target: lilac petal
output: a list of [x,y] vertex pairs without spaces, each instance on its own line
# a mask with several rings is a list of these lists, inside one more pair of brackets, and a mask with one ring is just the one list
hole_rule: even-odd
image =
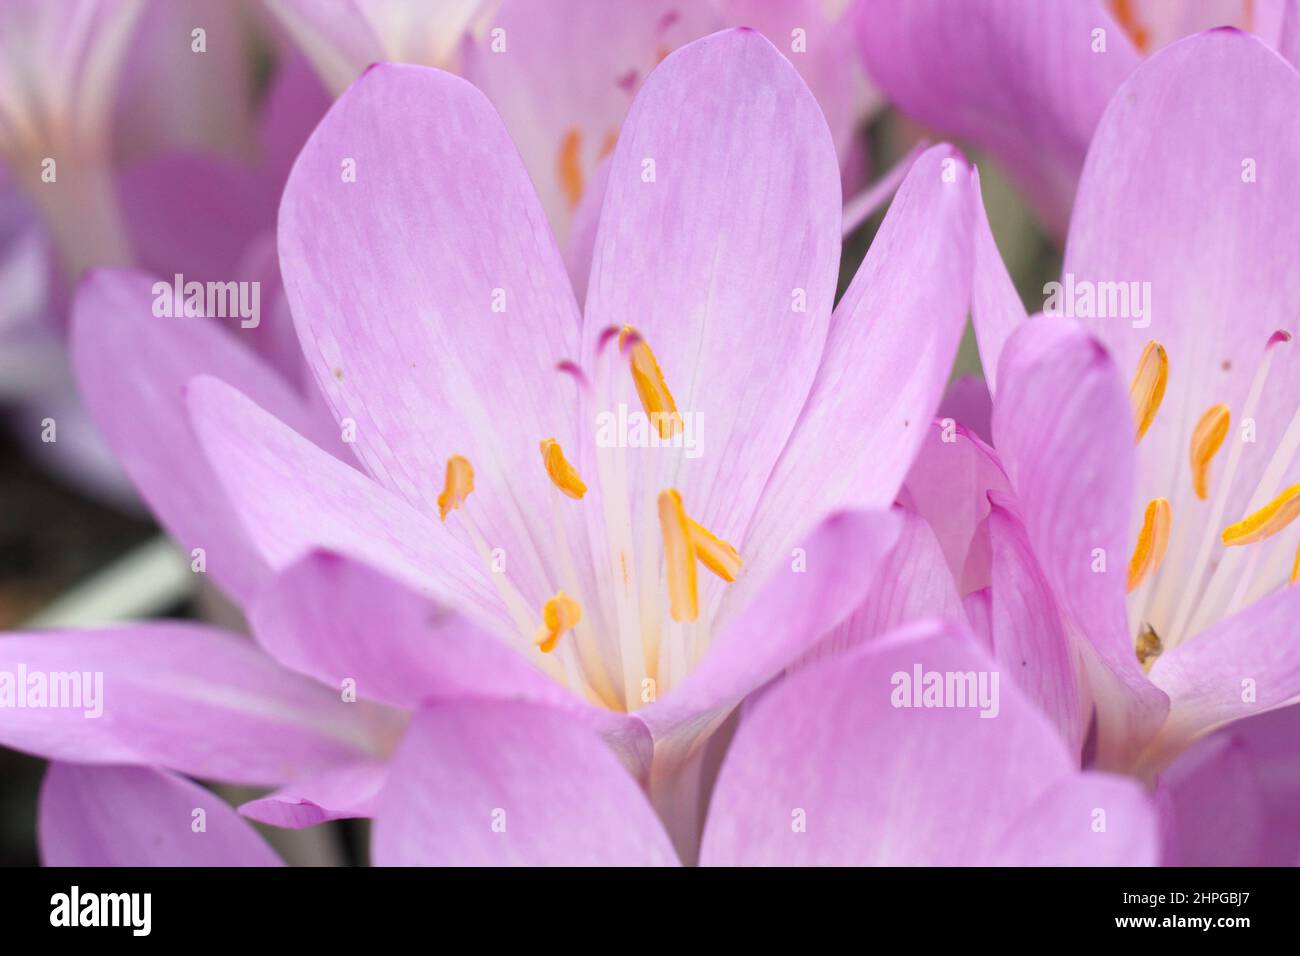
[[[275,785],[342,763],[385,754],[396,732],[392,716],[365,704],[343,702],[341,695],[279,667],[247,639],[194,624],[158,622],[103,630],[12,633],[0,638],[0,701],[5,702],[0,743],[51,759],[90,763],[126,763],[160,765],[202,778],[256,785]],[[57,676],[77,676],[76,691],[60,680],[60,706],[52,706]],[[41,698],[33,696],[40,685],[50,688]]]
[[241,533],[222,497],[213,493],[217,482],[190,430],[183,401],[183,386],[195,375],[208,371],[236,382],[259,402],[306,429],[309,419],[300,399],[231,334],[202,317],[154,317],[152,277],[123,270],[96,270],[80,286],[73,306],[72,359],[85,403],[117,457],[158,518],[184,549],[203,548],[207,572],[238,601],[247,598],[266,579],[266,566]]
[[982,368],[990,396],[995,394],[1000,357],[1006,340],[1029,318],[1007,270],[992,234],[984,205],[981,201],[976,204],[976,220],[974,230],[974,260],[971,293],[971,311]]
[[[816,374],[832,310],[841,239],[839,170],[823,114],[790,62],[756,31],[743,29],[721,32],[689,44],[668,57],[648,78],[628,116],[612,158],[583,323],[583,357],[594,355],[604,329],[632,323],[653,351],[682,416],[701,424],[702,454],[658,469],[672,475],[690,516],[746,553],[770,553],[764,545],[750,546],[745,531]],[[651,507],[661,488],[648,468],[630,470],[630,493],[636,508]],[[629,375],[616,369],[614,401],[641,408]],[[600,395],[587,402],[592,415],[613,410]],[[806,516],[803,532],[828,509]],[[654,163],[654,181],[646,182],[648,160]],[[610,348],[597,362],[610,362]]]
[[966,616],[954,580],[934,531],[923,518],[904,509],[896,508],[894,513],[901,518],[901,530],[896,544],[874,573],[869,593],[850,617],[834,628],[799,662],[801,666],[851,651],[858,646],[903,624],[917,619],[935,617],[966,624]]
[[247,802],[239,807],[239,812],[250,819],[273,826],[298,829],[333,820],[373,816],[376,799],[387,779],[389,764],[378,761],[360,761],[329,768],[318,774],[295,782],[263,797]]
[[1264,856],[1265,826],[1263,801],[1253,763],[1245,745],[1226,734],[1206,738],[1185,751],[1160,777],[1161,785],[1168,788],[1172,818],[1172,839],[1167,849],[1166,864],[1182,866],[1246,866],[1259,864]]
[[1100,773],[1086,773],[1055,784],[1028,807],[1012,823],[989,863],[1010,866],[1157,866],[1161,861],[1163,837],[1157,810],[1139,782],[1129,778]]
[[252,866],[279,866],[283,864],[259,834],[228,805],[210,791],[178,775],[157,769],[127,766],[90,766],[55,762],[48,767],[40,792],[38,832],[43,865],[55,867]]
[[[1174,43],[1145,62],[1119,92],[1100,123],[1081,181],[1063,271],[1082,290],[1082,283],[1149,283],[1143,315],[1080,319],[1109,348],[1122,375],[1130,377],[1148,340],[1163,343],[1169,358],[1168,384],[1158,413],[1138,448],[1136,502],[1165,496],[1171,504],[1175,527],[1152,606],[1184,605],[1183,587],[1201,594],[1204,582],[1193,579],[1193,562],[1212,543],[1224,578],[1234,580],[1246,555],[1218,551],[1219,523],[1210,524],[1216,510],[1195,498],[1188,449],[1194,424],[1212,404],[1227,403],[1235,432],[1246,412],[1246,398],[1270,336],[1281,328],[1300,335],[1294,304],[1300,297],[1299,244],[1290,210],[1300,207],[1300,177],[1269,172],[1300,168],[1300,75],[1255,37],[1230,30],[1216,30]],[[1247,505],[1300,400],[1300,345],[1279,346],[1255,419],[1254,440],[1226,443],[1219,460],[1236,451],[1241,456],[1222,514],[1226,523],[1255,509]],[[1150,622],[1162,636],[1183,628],[1182,611]],[[1264,496],[1265,502],[1300,476],[1300,461],[1293,461],[1279,487]],[[1227,467],[1217,462],[1211,476],[1212,503]],[[1266,571],[1280,585],[1289,570],[1290,559]],[[1140,526],[1141,508],[1131,512],[1131,534]]]
[[[892,505],[939,402],[964,325],[971,272],[971,224],[978,195],[965,162],[950,146],[935,146],[916,160],[898,193],[860,269],[836,309],[817,379],[791,438],[765,487],[759,510],[741,548],[751,563],[749,580],[757,582],[786,557],[788,541],[833,507],[880,508]],[[743,604],[752,586],[741,580],[728,594],[729,608]]]
[[380,795],[374,826],[373,855],[377,865],[518,865],[547,866],[671,865],[677,861],[669,840],[640,788],[594,733],[575,719],[540,705],[496,701],[449,701],[433,704],[416,716],[393,761],[389,781]]
[[[820,0],[719,0],[722,13],[728,23],[753,28],[761,32],[791,60],[823,110],[842,167],[850,160],[859,125],[883,100],[871,87],[858,58],[854,36],[847,22],[847,9],[843,4],[836,9]],[[803,49],[794,51],[795,29],[802,31]]]
[[703,660],[668,696],[640,712],[656,738],[656,756],[683,753],[720,722],[741,699],[770,680],[807,651],[859,606],[871,587],[873,576],[898,538],[900,519],[886,511],[870,512],[843,512],[830,516],[793,549],[788,566],[775,570],[753,599],[717,636]]
[[324,452],[226,383],[202,376],[188,386],[187,393],[193,427],[208,461],[262,564],[279,571],[315,548],[334,550],[363,559],[431,593],[448,604],[465,609],[482,625],[512,629],[498,596],[486,585],[478,556],[439,525],[372,480]]
[[[956,5],[940,0],[882,0],[859,5],[856,17],[858,43],[871,79],[906,113],[939,132],[970,141],[987,150],[1012,172],[1050,230],[1063,235],[1074,189],[1093,130],[1112,93],[1140,61],[1130,39],[1099,2],[1042,3],[1037,0],[968,0]],[[1106,53],[1093,53],[1093,30],[1105,29]]]
[[1125,574],[1130,551],[1128,529],[1133,500],[1133,421],[1127,389],[1108,353],[1096,340],[1065,319],[1040,319],[1025,324],[1012,336],[1003,352],[993,422],[996,445],[1013,487],[1030,544],[1073,631],[1083,635],[1094,652],[1084,654],[1098,711],[1100,767],[1122,766],[1153,734],[1165,715],[1168,701],[1140,669],[1127,623]]
[[[1024,856],[1035,850],[1041,863],[1090,860],[1145,862],[1150,839],[1132,839],[1155,822],[1154,810],[1144,811],[1134,784],[1120,796],[1124,820],[1119,839],[1097,840],[1081,811],[1097,788],[1092,776],[1078,774],[1056,731],[1010,681],[999,681],[996,717],[982,719],[979,707],[918,708],[894,706],[893,700],[906,698],[899,675],[929,672],[994,673],[998,668],[966,634],[949,624],[923,621],[862,647],[858,651],[805,670],[769,690],[746,715],[723,765],[705,829],[700,861],[708,865],[935,865],[988,864],[1006,855]],[[961,780],[961,799],[953,800],[953,780]],[[1130,853],[1117,852],[1122,838]]]
[[1011,509],[1012,501],[994,492],[988,523],[992,563],[990,627],[994,656],[1017,683],[1053,722],[1072,754],[1079,755],[1085,731],[1085,701],[1080,685],[1082,664],[1062,620],[1060,609],[1034,554],[1021,519]]
[[967,429],[983,442],[988,444],[992,439],[991,426],[992,400],[987,381],[978,375],[963,375],[951,382],[936,415],[939,419],[950,418]]
[[[375,481],[425,515],[436,515],[448,458],[467,457],[475,470],[475,494],[468,507],[483,538],[509,555],[511,581],[532,607],[540,607],[561,575],[554,549],[537,548],[554,535],[553,496],[538,453],[539,441],[553,436],[566,451],[576,448],[573,381],[556,370],[557,361],[577,358],[579,317],[566,273],[535,191],[499,118],[481,92],[453,75],[420,67],[379,65],[367,71],[330,109],[294,165],[280,209],[279,240],[283,279],[308,364],[340,422],[355,422],[355,451]],[[470,548],[463,525],[452,519],[442,531],[450,529]],[[355,182],[343,166],[355,162]]]
[[[599,188],[598,171],[619,137],[633,99],[645,78],[669,52],[724,25],[713,4],[683,4],[669,0],[641,0],[635,4],[593,3],[582,0],[551,0],[543,5],[526,0],[504,0],[481,38],[464,49],[462,74],[486,94],[508,128],[562,247],[569,249],[579,234],[575,217],[594,191],[597,211],[604,191]],[[507,44],[505,55],[494,50],[493,30],[502,30]],[[589,271],[573,274],[584,291]]]
[[993,450],[963,426],[937,421],[928,429],[918,454],[907,477],[900,501],[925,519],[936,534],[959,592],[963,596],[988,586],[991,579],[991,563],[984,524],[990,510],[989,493],[1010,491],[1007,478]]
[[350,678],[361,696],[413,711],[429,700],[483,698],[515,700],[546,705],[572,714],[598,730],[637,774],[647,769],[654,748],[644,724],[636,717],[595,707],[542,673],[525,655],[541,656],[534,646],[509,646],[497,635],[481,630],[455,611],[361,563],[328,553],[308,554],[279,576],[249,617],[258,640],[282,664],[333,687]]
[[1291,703],[1300,697],[1300,643],[1296,639],[1296,623],[1300,618],[1300,588],[1289,588],[1275,593],[1160,655],[1151,670],[1151,680],[1170,696],[1169,718],[1153,748],[1154,755],[1172,754],[1192,740],[1218,726]]

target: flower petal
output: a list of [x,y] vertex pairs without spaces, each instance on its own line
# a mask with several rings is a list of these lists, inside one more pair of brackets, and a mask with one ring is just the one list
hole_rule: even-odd
[[301,399],[231,334],[205,317],[158,317],[153,314],[153,279],[142,272],[97,269],[80,285],[73,305],[72,358],[81,391],[91,414],[124,468],[162,523],[186,550],[203,548],[208,573],[237,600],[247,599],[266,578],[266,565],[244,537],[221,495],[212,493],[217,482],[189,428],[183,396],[184,385],[195,375],[208,371],[237,383],[259,402],[305,430],[313,427]]
[[1166,865],[1191,866],[1240,866],[1259,865],[1264,855],[1265,829],[1263,800],[1253,764],[1245,745],[1226,734],[1206,738],[1188,749],[1160,776],[1161,785],[1168,788],[1172,816],[1173,836],[1167,849]]
[[1153,756],[1172,755],[1192,740],[1218,726],[1300,700],[1300,643],[1296,639],[1296,623],[1300,618],[1300,588],[1287,588],[1268,597],[1160,655],[1150,672],[1151,680],[1170,696],[1170,714],[1158,740],[1152,746]]
[[[1178,592],[1206,593],[1202,580],[1190,580],[1203,548],[1217,545],[1222,525],[1210,524],[1214,511],[1195,497],[1188,451],[1194,424],[1212,404],[1227,403],[1236,429],[1268,338],[1279,328],[1299,334],[1294,304],[1300,297],[1299,246],[1290,209],[1300,208],[1300,178],[1279,171],[1300,168],[1300,75],[1256,38],[1223,28],[1183,40],[1155,54],[1126,82],[1102,118],[1080,184],[1063,270],[1076,283],[1149,283],[1144,314],[1080,319],[1110,350],[1123,376],[1131,376],[1148,341],[1161,342],[1169,357],[1168,382],[1158,414],[1138,447],[1136,502],[1167,497],[1176,520],[1162,574],[1152,598],[1157,633],[1183,638],[1186,597]],[[1300,346],[1278,346],[1269,381],[1254,417],[1254,440],[1228,443],[1241,458],[1223,513],[1228,522],[1250,510],[1248,503],[1300,400]],[[1223,580],[1235,580],[1247,556],[1228,552],[1219,564]],[[1294,461],[1277,490],[1300,478],[1300,461]],[[1213,502],[1226,468],[1218,466],[1209,479]],[[1284,580],[1289,566],[1270,569],[1276,584]],[[1140,511],[1131,517],[1134,531],[1141,521]]]
[[1034,554],[1022,521],[1011,509],[1011,500],[994,492],[988,527],[991,550],[990,627],[994,656],[1029,697],[1054,723],[1073,755],[1079,755],[1086,727],[1085,701],[1080,686],[1082,664],[1065,629],[1058,604]]
[[0,697],[5,713],[0,738],[4,745],[52,759],[89,763],[125,763],[159,765],[206,779],[257,785],[275,785],[341,763],[382,754],[390,745],[395,730],[392,716],[368,705],[343,703],[340,695],[281,668],[247,639],[195,624],[159,622],[98,630],[12,633],[0,637]]
[[497,595],[488,589],[478,556],[437,524],[366,476],[327,454],[224,382],[203,376],[188,384],[187,395],[192,423],[204,454],[263,566],[280,571],[314,548],[332,549],[366,560],[471,614],[481,625],[508,630],[512,627]]
[[120,766],[91,766],[55,762],[48,767],[40,792],[38,827],[42,864],[53,867],[278,866],[283,864],[259,834],[221,799],[210,791],[173,773],[144,767]]
[[1167,709],[1167,699],[1142,673],[1127,622],[1125,577],[1129,519],[1133,504],[1133,425],[1127,390],[1110,356],[1095,339],[1063,319],[1038,319],[1025,324],[1011,337],[1002,356],[993,420],[995,444],[1016,493],[1018,509],[1044,575],[1074,630],[1084,636],[1096,655],[1084,654],[1098,711],[1100,767],[1119,766],[1156,731]]
[[653,746],[644,724],[637,717],[596,708],[540,671],[524,654],[541,656],[534,646],[509,646],[497,635],[482,630],[451,609],[364,564],[327,552],[309,554],[280,575],[251,613],[250,620],[258,640],[283,665],[334,687],[350,677],[359,695],[411,711],[432,700],[490,698],[542,704],[576,715],[601,733],[636,774],[648,769]]
[[380,796],[374,827],[373,855],[377,865],[514,865],[543,866],[671,865],[677,861],[669,840],[639,786],[595,735],[580,722],[544,706],[498,701],[447,701],[432,705],[417,715],[393,761],[389,782]]
[[861,644],[911,621],[926,618],[942,618],[965,624],[966,616],[954,579],[934,531],[925,519],[903,508],[895,508],[893,513],[901,519],[901,528],[897,542],[875,572],[863,575],[872,579],[870,591],[851,616],[835,627],[798,663],[802,666],[851,651]]
[[[1099,2],[1043,3],[1032,0],[968,0],[956,5],[937,0],[882,0],[858,6],[857,39],[870,76],[903,111],[942,133],[970,141],[993,153],[1015,176],[1050,230],[1063,235],[1069,215],[1070,202],[1093,130],[1112,93],[1140,61],[1127,35]],[[1097,28],[1104,30],[1105,53],[1092,51]]]
[[[562,247],[569,249],[574,212],[595,186],[596,171],[618,138],[634,96],[646,76],[672,50],[723,25],[712,4],[683,4],[669,0],[644,0],[635,4],[593,3],[582,0],[554,0],[543,5],[527,0],[504,0],[484,36],[464,50],[462,74],[489,97],[512,135]],[[501,30],[507,45],[504,56],[498,45],[502,38]],[[585,271],[580,274],[582,294],[588,277]]]
[[[850,654],[805,670],[767,691],[746,715],[723,765],[706,825],[701,860],[707,865],[929,865],[990,863],[1003,854],[1024,853],[1022,842],[1040,848],[1039,863],[1086,858],[1097,844],[1084,815],[1071,827],[1062,813],[1079,810],[1092,783],[1087,775],[1079,775],[1058,736],[1039,711],[1007,680],[985,698],[996,705],[996,717],[981,719],[979,706],[923,708],[895,706],[912,700],[903,687],[917,672],[987,674],[987,691],[997,667],[966,634],[948,623],[924,622],[901,629]],[[1039,820],[1022,833],[1015,824],[1032,808]],[[1062,838],[1045,847],[1042,832],[1050,828]],[[961,780],[962,800],[952,800],[953,780]],[[1034,803],[1060,790],[1039,808]]]
[[[552,436],[565,448],[574,448],[573,383],[554,368],[558,361],[577,357],[579,318],[569,281],[535,191],[498,116],[482,93],[454,75],[420,67],[381,65],[367,71],[333,106],[305,146],[289,178],[280,211],[279,240],[284,283],[308,363],[339,420],[355,423],[355,452],[376,481],[428,516],[436,513],[447,459],[464,455],[475,468],[476,492],[469,509],[483,538],[511,555],[511,581],[535,607],[552,592],[551,582],[562,579],[555,555],[541,553],[535,544],[554,535],[549,485],[536,457],[538,441]],[[459,522],[448,523],[457,536],[466,536]]]
[[1155,866],[1161,862],[1162,834],[1158,811],[1140,783],[1127,777],[1098,773],[1084,773],[1053,785],[1013,821],[990,862],[995,865],[1018,866]]
[[249,818],[272,826],[297,829],[333,820],[373,816],[376,798],[387,780],[389,764],[379,761],[360,761],[329,768],[314,776],[302,779],[265,796],[245,803],[239,807],[239,812]]
[[793,549],[786,567],[775,571],[750,603],[717,636],[701,663],[669,695],[640,712],[656,738],[657,758],[671,751],[682,755],[720,723],[743,697],[763,685],[815,644],[860,605],[870,589],[874,573],[898,539],[900,519],[887,511],[843,512],[830,516]]
[[[789,541],[834,507],[881,508],[892,505],[942,395],[963,328],[969,296],[973,203],[979,199],[966,164],[950,146],[934,146],[915,161],[854,279],[836,309],[820,370],[797,425],[765,488],[759,511],[744,538],[753,584],[785,559]],[[742,605],[751,586],[742,581],[728,594],[729,608]]]
[[[583,327],[583,357],[595,355],[600,336],[607,327],[633,324],[653,351],[682,417],[701,426],[699,455],[689,459],[680,450],[659,470],[671,475],[692,518],[746,553],[743,532],[814,379],[832,309],[840,244],[840,185],[834,149],[821,110],[791,64],[761,34],[742,28],[715,34],[673,52],[648,78],[629,113],[613,155],[597,239]],[[641,409],[626,372],[611,379],[618,391],[590,399],[592,415],[617,411],[616,401]],[[659,486],[648,468],[632,471],[628,481],[634,508],[653,508]],[[611,345],[597,362],[617,361]]]

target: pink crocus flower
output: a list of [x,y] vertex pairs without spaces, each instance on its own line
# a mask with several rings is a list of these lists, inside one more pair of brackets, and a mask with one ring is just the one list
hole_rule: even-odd
[[937,0],[874,0],[857,8],[858,44],[871,78],[901,110],[945,136],[954,136],[990,152],[1010,172],[1050,232],[1065,235],[1074,191],[1096,125],[1113,94],[1144,58],[1178,38],[1222,24],[1251,31],[1295,62],[1300,62],[1300,4],[1293,0],[1209,0],[1187,3],[1170,0],[972,0],[955,4]]
[[[272,724],[249,730],[255,742],[286,718],[293,728],[257,769],[212,767],[204,734],[120,717],[117,761],[153,764],[196,775],[285,786],[248,812],[283,823],[373,812],[396,742],[386,717],[419,710],[429,697],[481,702],[485,735],[500,731],[502,701],[559,709],[555,747],[596,730],[621,758],[624,792],[646,792],[685,860],[693,858],[710,736],[741,699],[793,661],[855,607],[897,530],[891,504],[939,397],[963,324],[982,216],[976,176],[947,146],[918,159],[859,275],[831,316],[840,240],[839,174],[825,119],[789,62],[753,31],[732,31],[690,44],[668,58],[640,93],[613,155],[585,315],[580,317],[545,219],[517,155],[485,97],[461,79],[423,68],[382,66],[367,72],[335,105],[298,160],[281,208],[281,263],[306,357],[340,423],[320,441],[361,461],[353,468],[293,430],[311,424],[281,383],[209,325],[153,318],[148,276],[97,272],[79,293],[73,342],[89,402],[158,516],[247,610],[265,646],[338,688],[332,653],[362,652],[345,666],[359,696],[387,706],[334,719],[351,748],[323,747],[317,720],[296,708],[254,705]],[[671,400],[683,427],[681,448],[608,447],[591,428],[602,409],[666,408]],[[112,634],[52,635],[6,648],[18,660],[67,643],[122,681],[153,654],[116,654],[114,641],[174,641],[162,625]],[[7,725],[7,743],[78,763],[112,748],[33,721]],[[379,628],[321,605],[321,580],[328,592],[377,595],[402,626]],[[297,653],[322,612],[343,632],[306,662]],[[332,558],[321,548],[367,562],[366,575],[330,580]],[[514,727],[542,754],[554,719]],[[209,687],[199,699],[241,714],[241,697]],[[192,660],[202,689],[210,676],[198,636]],[[193,721],[220,728],[224,718],[203,709]],[[194,432],[183,419],[181,390],[187,391]],[[687,422],[704,445],[684,445]],[[292,586],[314,589],[305,606]]]
[[[1097,128],[1072,217],[1061,286],[1075,290],[1061,301],[1076,319],[1047,318],[1021,323],[1010,308],[975,315],[981,351],[994,395],[993,438],[1048,592],[1038,607],[1042,617],[1057,618],[1083,658],[1095,720],[1095,763],[1152,779],[1192,742],[1218,728],[1300,699],[1300,591],[1293,587],[1300,526],[1292,522],[1300,495],[1300,394],[1294,306],[1300,287],[1292,211],[1300,200],[1292,170],[1300,160],[1300,78],[1287,62],[1253,36],[1223,29],[1177,42],[1147,60],[1119,90]],[[1112,292],[1122,286],[1131,304],[1115,313]]]

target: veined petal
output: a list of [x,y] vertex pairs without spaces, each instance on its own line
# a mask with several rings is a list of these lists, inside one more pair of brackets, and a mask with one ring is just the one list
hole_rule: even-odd
[[[743,605],[751,588],[786,557],[788,542],[833,508],[886,508],[894,501],[941,398],[966,317],[972,261],[971,231],[978,194],[969,169],[957,151],[946,145],[933,147],[916,160],[898,193],[860,269],[836,309],[821,367],[800,418],[765,488],[758,513],[740,543],[750,562],[751,574],[727,594],[727,612]],[[833,459],[834,468],[818,465]]]
[[[549,435],[567,449],[576,447],[573,383],[554,369],[558,360],[578,359],[578,310],[550,228],[514,145],[485,95],[457,76],[423,67],[380,65],[364,73],[331,108],[300,154],[286,186],[279,217],[279,242],[284,283],[308,364],[339,420],[355,423],[355,451],[374,480],[424,514],[435,514],[447,459],[459,454],[474,464],[477,491],[470,509],[482,538],[509,553],[511,581],[531,606],[539,606],[563,575],[556,549],[537,548],[554,534],[550,485],[536,467],[537,441]],[[569,539],[577,541],[580,524],[575,514]],[[577,572],[583,578],[587,567],[579,556]]]
[[[255,785],[277,785],[340,763],[386,754],[400,726],[392,714],[368,704],[344,702],[341,693],[287,672],[247,639],[193,623],[160,622],[97,630],[12,633],[0,637],[0,671],[13,682],[0,681],[0,700],[6,701],[0,735],[3,745],[51,759],[86,763],[158,765],[203,778]],[[19,694],[29,702],[37,684],[44,687],[47,706],[16,706]],[[65,706],[48,706],[57,697]]]
[[417,715],[393,761],[390,777],[379,799],[374,826],[374,857],[377,865],[455,865],[595,866],[674,865],[677,861],[666,833],[636,782],[590,729],[571,717],[542,706],[518,702],[471,700],[434,703]]
[[1109,355],[1096,340],[1065,319],[1047,318],[1030,321],[1011,337],[1002,355],[993,426],[996,447],[1010,478],[1029,541],[1055,597],[1075,632],[1082,634],[1097,653],[1084,655],[1098,712],[1100,767],[1119,766],[1149,739],[1161,722],[1167,706],[1163,694],[1147,680],[1138,663],[1127,622],[1125,573],[1129,555],[1129,515],[1133,508],[1134,454],[1132,414],[1126,386]]
[[[56,762],[49,765],[40,792],[38,831],[42,864],[55,867],[218,867],[281,866],[281,861],[254,828],[214,793],[173,773],[145,767],[80,765]],[[203,829],[194,828],[196,810],[203,812]]]
[[[859,5],[856,14],[857,38],[870,76],[903,111],[940,132],[973,142],[993,153],[1014,175],[1051,231],[1063,235],[1069,216],[1070,202],[1093,130],[1113,92],[1140,61],[1132,42],[1099,2],[1040,3],[1035,0],[971,0],[954,5],[943,0],[883,0]],[[1104,29],[1105,53],[1093,52],[1096,28]]]
[[[1138,449],[1136,501],[1167,497],[1178,520],[1165,577],[1185,581],[1202,538],[1222,530],[1205,528],[1210,512],[1197,497],[1187,445],[1199,416],[1211,405],[1223,402],[1238,419],[1267,341],[1276,329],[1297,332],[1295,302],[1300,300],[1300,279],[1293,217],[1283,211],[1300,207],[1300,178],[1268,175],[1268,170],[1300,168],[1300,75],[1254,36],[1222,28],[1176,42],[1148,58],[1117,93],[1099,124],[1079,186],[1063,269],[1078,289],[1094,283],[1099,308],[1111,289],[1128,293],[1129,312],[1079,318],[1108,348],[1125,376],[1132,373],[1148,340],[1159,340],[1169,356],[1169,378],[1162,406]],[[1235,431],[1226,440],[1241,454],[1224,516],[1241,516],[1300,399],[1300,349],[1279,346],[1253,425],[1253,440],[1245,443]],[[1300,480],[1300,460],[1290,467],[1283,485]],[[1130,530],[1136,531],[1142,516],[1135,513]]]
[[[675,481],[654,484],[647,466],[628,474],[635,522],[665,486],[677,487],[693,519],[749,555],[744,535],[769,474],[806,398],[821,356],[832,308],[841,239],[839,171],[822,111],[790,63],[757,32],[741,29],[714,34],[671,53],[646,81],[629,114],[614,151],[594,257],[583,328],[583,355],[595,355],[602,330],[631,323],[654,354],[687,428],[700,444],[693,454],[673,447],[659,454],[664,472],[678,471]],[[584,405],[583,421],[617,410],[617,402],[641,411],[629,374],[615,378],[609,408],[596,395]],[[701,593],[702,617],[723,588]]]
[[[764,694],[747,714],[724,761],[706,824],[700,860],[706,865],[953,865],[1025,861],[1036,853],[1036,863],[1153,863],[1155,815],[1136,783],[1099,784],[1095,775],[1080,775],[1056,731],[1010,681],[999,681],[994,717],[992,693],[982,697],[990,706],[915,707],[918,698],[902,690],[917,673],[970,674],[989,691],[998,666],[967,635],[951,625],[923,621],[789,678]],[[1091,827],[1099,786],[1125,824],[1100,834]],[[952,801],[954,773],[963,781],[963,800]]]

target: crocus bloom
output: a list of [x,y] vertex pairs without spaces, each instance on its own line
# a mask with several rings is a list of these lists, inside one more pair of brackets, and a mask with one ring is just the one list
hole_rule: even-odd
[[[947,147],[937,147],[918,161],[849,292],[830,315],[839,252],[839,174],[823,116],[789,63],[751,30],[718,34],[667,58],[639,96],[613,156],[585,318],[580,318],[548,227],[515,152],[486,99],[463,80],[424,68],[376,67],[338,101],[300,156],[280,212],[282,266],[308,362],[338,415],[339,430],[317,437],[344,454],[357,451],[361,469],[343,463],[294,432],[305,420],[284,388],[204,323],[159,322],[150,312],[147,276],[99,272],[81,289],[76,318],[77,361],[92,405],[148,500],[187,548],[203,547],[207,570],[246,607],[256,631],[279,656],[329,683],[351,678],[360,697],[412,712],[433,696],[483,700],[487,735],[502,700],[534,702],[574,716],[556,734],[601,732],[647,789],[685,856],[692,857],[699,827],[698,780],[711,732],[732,706],[810,647],[859,602],[897,522],[882,510],[892,502],[936,404],[964,321],[979,217],[977,178]],[[297,824],[368,811],[391,743],[297,772],[293,783],[251,812]],[[393,628],[323,605],[320,581],[338,561],[321,547],[365,560],[374,570],[325,583],[325,594],[379,597]],[[665,412],[641,437],[597,443],[597,413]],[[181,391],[195,374],[208,372],[238,383],[251,397],[205,376],[186,390],[201,451],[182,419]],[[367,641],[398,634],[406,645],[365,651]],[[291,568],[286,584],[265,593],[273,573]],[[302,658],[302,640],[316,632],[315,655]],[[526,731],[541,749],[549,723]],[[192,774],[194,763],[147,759]]]
[[1296,578],[1300,422],[1294,304],[1300,289],[1292,216],[1300,197],[1292,170],[1300,160],[1300,75],[1256,38],[1230,30],[1217,30],[1173,44],[1144,63],[1118,92],[1099,125],[1082,178],[1067,247],[1062,287],[1074,290],[1061,305],[1078,321],[1046,318],[1018,326],[975,317],[986,369],[996,369],[993,437],[1054,602],[1083,651],[1097,722],[1097,764],[1153,776],[1191,741],[1222,725],[1300,698],[1300,591],[1286,586]]
[[1172,41],[1202,29],[1224,25],[1250,30],[1297,62],[1300,55],[1300,6],[1293,0],[1232,0],[1183,3],[1166,0],[971,0],[955,4],[937,0],[874,0],[860,5],[856,13],[858,43],[871,78],[901,110],[945,135],[959,137],[991,152],[1012,174],[1048,229],[1064,236],[1076,184],[1095,127],[1112,95],[1144,58]]

